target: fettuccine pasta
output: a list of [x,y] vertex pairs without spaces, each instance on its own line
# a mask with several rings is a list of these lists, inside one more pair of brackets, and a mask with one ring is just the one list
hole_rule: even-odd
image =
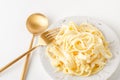
[[99,30],[95,27],[92,25],[88,23],[83,23],[79,25],[79,26],[72,22],[71,22],[67,25],[63,25],[60,30],[55,39],[52,43],[47,46],[47,54],[49,57],[52,65],[57,68],[58,71],[62,71],[67,74],[82,76],[88,76],[92,74],[94,74],[98,72],[103,69],[105,65],[108,62],[106,61],[112,57],[112,55],[108,47],[108,43],[105,39],[103,35],[100,30]]

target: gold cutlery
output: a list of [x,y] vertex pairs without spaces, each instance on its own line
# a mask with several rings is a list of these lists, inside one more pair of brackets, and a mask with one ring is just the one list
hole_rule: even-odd
[[[29,49],[31,49],[33,45],[34,39],[36,35],[40,35],[41,33],[47,29],[48,25],[48,18],[44,15],[40,13],[37,13],[30,15],[27,20],[26,25],[29,32],[33,34],[33,35],[30,45]],[[29,64],[30,55],[29,53],[26,57],[26,58],[23,70],[21,78],[21,80],[26,80],[27,70],[28,72]]]
[[[59,32],[60,28],[56,28],[56,29],[49,30],[42,33],[40,36],[45,42],[47,44],[51,43],[54,39],[58,32]],[[0,72],[4,71],[5,70],[12,65],[18,61],[25,56],[32,53],[29,53],[34,50],[40,46],[42,45],[37,45],[39,46],[36,46],[32,48],[26,52],[15,59],[6,65],[2,68],[1,67]]]
[[9,67],[15,63],[28,54],[30,54],[30,52],[34,50],[41,45],[37,45],[39,46],[36,46],[26,52],[13,60],[14,61],[9,62],[8,64],[1,68],[0,69],[0,73],[5,70]]

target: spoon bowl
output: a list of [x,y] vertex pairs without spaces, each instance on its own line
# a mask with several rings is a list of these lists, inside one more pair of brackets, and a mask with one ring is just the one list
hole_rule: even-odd
[[45,30],[47,29],[48,25],[48,18],[42,14],[40,13],[37,13],[30,15],[27,20],[26,24],[28,31],[32,33],[33,34],[37,34],[37,35],[41,33]]

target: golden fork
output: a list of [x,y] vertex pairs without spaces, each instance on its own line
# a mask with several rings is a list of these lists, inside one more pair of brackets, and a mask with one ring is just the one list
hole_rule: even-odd
[[[48,30],[44,32],[41,34],[41,38],[44,40],[47,45],[52,42],[55,38],[55,37],[59,31],[60,29],[61,28],[56,28],[54,29]],[[29,53],[34,50],[40,46],[42,45],[37,45],[39,46],[36,46],[32,48],[26,52],[15,59],[6,65],[4,67],[0,68],[0,73],[5,70],[12,65],[18,61],[25,56],[32,53]]]
[[55,38],[55,37],[59,31],[60,29],[61,28],[56,28],[51,30],[45,31],[45,32],[41,34],[41,37],[45,42],[47,44],[51,43]]

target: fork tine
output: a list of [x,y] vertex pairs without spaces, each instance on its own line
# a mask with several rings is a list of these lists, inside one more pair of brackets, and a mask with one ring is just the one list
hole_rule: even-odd
[[43,38],[46,43],[48,44],[54,40],[53,36],[49,37],[50,38],[47,37]]
[[41,34],[41,36],[47,44],[48,44],[53,41],[55,36],[56,36],[59,31],[60,28],[54,28],[56,29],[49,30]]
[[58,31],[55,31],[51,32],[47,34],[46,33],[46,37],[54,36],[57,35]]
[[59,28],[57,28],[55,29],[46,31],[43,33],[41,34],[47,36],[48,35],[49,37],[49,33],[51,35],[53,33],[59,31]]
[[59,28],[56,28],[58,29],[55,29],[48,31],[48,34],[46,36],[48,35],[48,37],[50,33],[50,35],[58,32],[59,30]]

